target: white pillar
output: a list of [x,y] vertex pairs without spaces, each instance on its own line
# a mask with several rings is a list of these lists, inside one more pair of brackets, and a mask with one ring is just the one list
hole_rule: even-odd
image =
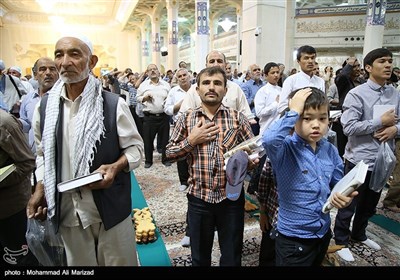
[[147,28],[142,28],[141,32],[142,44],[142,61],[141,70],[144,71],[146,70],[148,63],[150,55],[151,44],[150,44],[148,36],[149,32],[148,32]]
[[206,57],[209,51],[209,42],[210,38],[209,31],[210,27],[209,26],[209,1],[199,0],[195,0],[196,28],[195,53],[195,64],[193,68],[195,72],[199,72],[205,67]]
[[160,42],[160,20],[159,15],[155,15],[157,16],[152,16],[152,61],[151,63],[156,65],[159,69],[161,69],[160,60],[160,47],[161,49]]
[[367,53],[374,49],[383,47],[383,35],[385,22],[385,18],[386,6],[387,2],[384,0],[368,0],[367,7],[367,12],[366,21],[367,23],[365,31],[364,40],[363,57],[365,57]]
[[284,50],[284,54],[283,61],[275,61],[278,63],[280,62],[285,64],[286,71],[293,68],[293,67],[297,66],[296,59],[293,59],[293,52],[300,46],[294,46],[295,28],[295,17],[296,5],[296,1],[290,0],[286,0],[286,10],[285,8],[286,17],[285,26],[286,24],[285,33]]
[[[240,71],[242,71],[242,67],[241,62],[242,56],[241,51],[242,53],[241,42],[242,38],[241,34],[242,26],[242,22],[241,11],[243,10],[237,10],[237,46],[236,65],[236,69],[238,69],[238,73]],[[234,70],[233,68],[232,71]]]
[[262,65],[270,61],[283,62],[285,57],[284,51],[285,27],[285,20],[286,16],[285,11],[285,4],[286,0],[254,0],[250,1],[243,1],[243,9],[242,16],[243,20],[242,39],[242,63],[241,68],[245,69],[250,65],[255,63]]
[[178,1],[174,0],[167,0],[168,25],[168,48],[167,65],[167,69],[176,69],[178,66],[178,12],[179,6]]

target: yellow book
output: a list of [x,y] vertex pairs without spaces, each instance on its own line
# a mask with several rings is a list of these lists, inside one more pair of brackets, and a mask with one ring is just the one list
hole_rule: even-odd
[[0,182],[2,181],[15,170],[16,170],[16,168],[15,164],[11,164],[11,165],[6,166],[0,169]]

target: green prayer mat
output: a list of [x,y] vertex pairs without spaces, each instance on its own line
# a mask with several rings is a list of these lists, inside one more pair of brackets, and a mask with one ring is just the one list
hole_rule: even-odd
[[387,230],[397,235],[398,236],[400,236],[400,223],[396,221],[382,215],[377,214],[375,215],[369,219],[370,221]]
[[[141,266],[171,266],[171,262],[164,243],[157,227],[155,233],[157,238],[155,241],[144,244],[136,244],[139,260]],[[141,209],[148,206],[141,190],[135,176],[133,171],[131,171],[131,192],[132,208],[137,208]],[[155,225],[157,223],[154,221]]]

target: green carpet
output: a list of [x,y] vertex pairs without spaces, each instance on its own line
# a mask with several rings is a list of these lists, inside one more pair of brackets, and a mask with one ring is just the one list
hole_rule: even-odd
[[370,221],[383,228],[397,235],[398,236],[400,236],[400,223],[396,221],[382,215],[377,214],[370,218]]
[[[137,250],[141,267],[142,266],[171,266],[171,262],[164,243],[159,231],[156,227],[156,234],[157,240],[146,244],[137,244]],[[131,192],[132,208],[137,208],[141,209],[148,206],[134,174],[132,170],[131,175],[131,183],[132,187]]]

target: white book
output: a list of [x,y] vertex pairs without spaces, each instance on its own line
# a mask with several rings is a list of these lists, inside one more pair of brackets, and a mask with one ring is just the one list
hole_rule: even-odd
[[73,189],[78,188],[91,183],[99,181],[103,179],[103,175],[99,172],[95,172],[90,174],[82,176],[69,180],[59,183],[57,186],[59,192],[64,192]]
[[341,117],[342,113],[342,111],[340,110],[331,110],[330,113],[330,119],[335,119]]
[[333,207],[330,201],[334,193],[338,192],[343,195],[348,196],[361,185],[364,183],[367,173],[368,169],[368,165],[361,160],[357,165],[338,182],[336,184],[332,190],[330,195],[327,200],[322,209],[323,213],[329,212]]
[[263,148],[261,135],[258,135],[241,143],[232,149],[228,151],[223,155],[225,160],[229,158],[235,153],[240,150],[242,150],[250,152],[250,154],[253,154],[254,152],[258,153],[262,151],[265,148]]
[[373,119],[379,118],[386,112],[392,109],[395,109],[395,105],[388,104],[386,105],[374,105],[373,108]]
[[6,166],[0,169],[0,182],[2,181],[8,176],[15,170],[16,170],[16,168],[15,164],[11,164],[11,165]]

